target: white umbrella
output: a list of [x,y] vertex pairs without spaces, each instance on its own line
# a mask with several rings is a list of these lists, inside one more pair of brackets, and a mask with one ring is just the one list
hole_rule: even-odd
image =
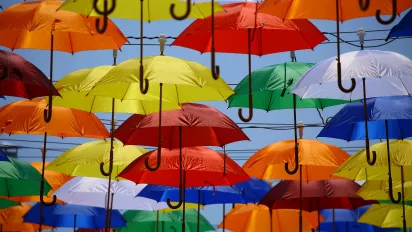
[[[108,182],[106,179],[86,177],[75,177],[63,185],[54,193],[58,199],[71,204],[92,206],[97,207],[105,207],[107,203]],[[143,197],[135,197],[147,184],[140,184],[136,185],[133,181],[123,180],[121,181],[112,181],[110,186],[111,190],[113,204],[112,208],[120,210],[147,210],[154,211],[168,208],[167,203],[159,203],[151,199]]]
[[356,84],[352,92],[346,93],[341,91],[338,84],[338,74],[336,57],[329,58],[319,63],[306,72],[301,79],[299,79],[293,87],[291,92],[303,98],[322,98],[348,100],[354,100],[363,99],[364,105],[365,137],[368,164],[373,165],[376,161],[376,156],[375,151],[371,159],[370,155],[368,131],[368,117],[366,107],[366,98],[390,96],[409,95],[412,93],[412,61],[408,58],[400,54],[394,52],[373,50],[362,50],[348,53],[341,55],[341,75],[343,87],[347,89]]

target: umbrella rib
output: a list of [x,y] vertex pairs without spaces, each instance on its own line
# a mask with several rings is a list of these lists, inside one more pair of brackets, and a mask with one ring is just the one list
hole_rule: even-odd
[[72,52],[70,53],[74,54],[73,42],[71,36],[71,32],[69,31],[67,32],[69,39],[70,47]]
[[143,104],[142,100],[139,100],[139,102],[142,107],[144,115],[147,115],[147,113]]
[[411,96],[408,90],[404,84],[400,76],[398,76],[398,78],[402,84],[402,85],[408,94],[409,98]]

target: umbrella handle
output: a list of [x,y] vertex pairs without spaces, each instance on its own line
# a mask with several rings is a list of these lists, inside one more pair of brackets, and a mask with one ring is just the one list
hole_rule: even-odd
[[338,86],[341,91],[345,93],[350,93],[355,89],[356,85],[356,80],[353,78],[351,78],[351,87],[348,89],[347,90],[344,86],[343,88],[342,82],[341,65],[340,60],[338,60],[337,66],[337,70]]
[[285,163],[285,170],[289,175],[293,175],[296,174],[299,168],[299,164],[298,149],[299,144],[297,143],[295,146],[295,157],[294,155],[295,161],[295,166],[293,170],[291,172],[289,169],[289,163]]
[[182,20],[186,19],[189,15],[191,11],[191,0],[186,0],[186,10],[185,14],[181,16],[177,16],[174,11],[175,11],[175,6],[177,6],[173,3],[171,4],[170,9],[170,13],[173,18],[177,20]]
[[106,176],[110,176],[112,174],[113,168],[113,150],[110,150],[109,165],[109,169],[107,173],[104,169],[104,164],[106,163],[102,162],[100,164],[100,171],[102,175]]
[[219,78],[220,72],[220,67],[215,65],[215,38],[214,33],[215,35],[214,24],[215,26],[214,17],[214,0],[211,0],[211,63],[212,75],[215,81],[216,80]]
[[363,1],[364,0],[359,0],[359,6],[362,11],[366,11],[369,7],[370,3],[370,0],[366,0],[365,5]]
[[390,172],[389,174],[389,195],[391,200],[394,204],[398,204],[401,200],[401,196],[402,197],[400,192],[397,192],[397,199],[395,199],[393,194],[393,190],[392,177]]
[[145,160],[145,166],[148,170],[153,171],[155,171],[159,169],[160,168],[161,160],[161,149],[158,149],[157,152],[157,159],[156,166],[152,167],[150,166],[149,162],[149,158],[148,156]]
[[144,79],[144,69],[142,64],[143,60],[142,62],[142,58],[141,56],[140,69],[140,74],[139,78],[140,86],[140,91],[142,94],[146,94],[148,91],[149,86],[149,82],[148,79]]
[[249,107],[249,116],[248,118],[244,118],[242,114],[242,108],[239,108],[238,111],[238,115],[240,119],[244,122],[248,122],[252,120],[253,116],[253,106],[252,87],[252,80],[251,61],[251,30],[252,29],[248,28],[248,65],[249,73],[248,77],[249,85],[249,93],[248,97]]
[[42,179],[40,189],[40,201],[42,205],[47,206],[51,206],[55,204],[57,200],[56,194],[51,197],[53,198],[51,202],[45,202],[44,199],[44,179]]
[[[180,208],[185,200],[184,197],[185,199],[186,183],[186,171],[184,171],[182,165],[183,167],[182,161],[183,163],[182,150],[182,140],[181,135],[182,130],[180,129],[183,127],[179,127],[180,131],[180,165],[179,171],[180,169],[180,173],[179,178],[180,176],[179,185],[179,200],[178,204],[174,206],[174,205],[171,204],[171,200],[169,197],[167,200],[167,205],[172,209],[176,209]],[[183,205],[183,209],[185,208]]]
[[372,166],[373,165],[376,163],[377,155],[376,156],[376,151],[372,151],[372,159],[371,156],[370,151],[371,150],[367,149],[367,160],[368,164]]
[[101,29],[100,26],[100,18],[97,18],[95,23],[96,30],[99,34],[103,34],[106,31],[108,23],[107,24],[108,19],[108,15],[110,15],[114,10],[116,6],[116,0],[112,0],[112,3],[111,8],[108,8],[108,4],[107,0],[104,0],[104,6],[103,11],[100,10],[97,5],[99,0],[94,0],[93,4],[93,8],[98,14],[103,16],[103,25]]
[[393,0],[392,3],[392,14],[390,19],[388,20],[383,20],[381,17],[381,10],[377,10],[376,13],[376,17],[377,21],[381,24],[386,25],[390,24],[395,21],[397,14],[397,0]]
[[211,60],[212,58],[211,64],[212,62],[211,66],[213,67],[211,67],[212,71],[212,76],[214,80],[218,80],[220,75],[220,67],[217,65],[215,65],[215,53],[213,48],[213,51],[211,55],[212,56]]

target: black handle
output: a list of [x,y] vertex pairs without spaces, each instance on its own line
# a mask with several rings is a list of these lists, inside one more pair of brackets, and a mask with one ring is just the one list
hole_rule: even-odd
[[240,119],[244,122],[249,122],[252,120],[253,116],[253,106],[252,87],[252,80],[251,61],[251,30],[252,29],[248,28],[248,62],[249,76],[248,74],[249,88],[248,101],[249,105],[248,107],[249,111],[249,115],[246,119],[243,115],[242,112],[242,108],[239,108],[238,111],[238,115]]
[[97,18],[95,24],[96,30],[99,34],[103,34],[106,30],[108,25],[108,17],[114,10],[116,6],[116,0],[112,0],[112,3],[111,8],[108,8],[108,1],[106,0],[104,0],[104,6],[103,11],[100,10],[97,5],[99,0],[94,0],[93,4],[93,8],[98,14],[103,16],[103,24],[101,28],[100,25],[100,18]]
[[172,3],[170,7],[170,13],[173,18],[177,20],[182,20],[186,19],[189,15],[191,11],[191,0],[186,0],[186,11],[184,15],[180,16],[176,15],[174,11],[175,11],[175,7],[176,7],[175,3]]

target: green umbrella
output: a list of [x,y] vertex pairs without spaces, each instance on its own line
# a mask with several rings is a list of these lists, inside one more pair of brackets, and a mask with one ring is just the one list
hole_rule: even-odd
[[[177,232],[182,231],[182,210],[177,210],[169,212],[143,211],[127,210],[123,215],[127,223],[125,228],[120,228],[116,231],[123,232],[133,232],[138,231],[153,232],[157,231],[162,232]],[[197,210],[193,209],[187,209],[185,215],[185,232],[197,232],[198,214]],[[215,229],[207,220],[206,218],[200,215],[199,221],[200,225],[200,232],[210,231],[214,231]],[[157,229],[157,225],[159,225],[158,231]]]
[[0,198],[0,209],[3,209],[8,208],[13,206],[17,206],[20,205],[16,202],[6,199]]
[[[28,163],[8,156],[9,161],[0,161],[0,196],[5,196],[9,197],[16,196],[38,196],[40,193],[41,174],[32,166]],[[45,196],[52,188],[49,183],[45,180]]]

